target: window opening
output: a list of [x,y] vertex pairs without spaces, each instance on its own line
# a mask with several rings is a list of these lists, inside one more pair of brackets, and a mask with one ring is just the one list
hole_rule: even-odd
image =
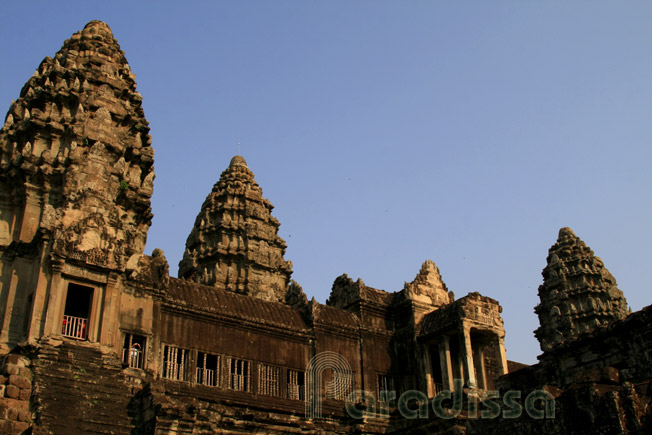
[[196,383],[209,386],[218,386],[219,372],[219,367],[220,355],[214,355],[201,352],[198,352],[196,372]]
[[258,377],[258,394],[261,394],[271,396],[280,396],[280,369],[281,368],[264,364],[259,364]]
[[243,360],[232,358],[228,358],[228,370],[229,388],[239,391],[251,391],[250,378],[251,378],[250,369],[250,362]]
[[439,355],[438,347],[435,345],[429,347],[430,360],[431,366],[431,371],[434,390],[435,395],[440,393],[443,389],[443,372]]
[[122,360],[123,364],[131,368],[137,368],[141,369],[143,368],[145,352],[145,344],[146,340],[145,337],[138,335],[126,333],[123,345]]
[[62,335],[66,337],[82,340],[87,339],[88,322],[90,315],[91,304],[94,288],[73,283],[69,283],[68,288],[62,324]]
[[287,369],[287,395],[288,399],[297,400],[305,400],[305,380],[304,373],[305,372],[291,369]]
[[333,370],[333,379],[332,383],[328,385],[327,397],[331,397],[336,400],[346,400],[353,390],[353,373],[339,370]]
[[162,371],[162,377],[168,379],[188,381],[189,350],[172,346],[164,345]]
[[394,392],[394,399],[395,397],[395,391],[394,382],[393,378],[385,374],[378,374],[377,379],[377,397],[379,402],[386,405],[389,403],[392,398],[392,392]]

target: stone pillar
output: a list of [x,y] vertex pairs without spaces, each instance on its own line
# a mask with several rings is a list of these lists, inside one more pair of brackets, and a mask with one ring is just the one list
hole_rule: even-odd
[[499,352],[498,359],[499,371],[500,375],[508,374],[508,365],[507,361],[505,348],[504,343],[504,337],[497,336],[498,346],[498,354]]
[[112,347],[119,353],[121,348],[118,320],[120,305],[120,293],[118,279],[118,275],[114,272],[109,274],[104,294],[104,303],[102,307],[102,316],[101,314],[102,323],[99,327],[100,331],[98,340],[101,344]]
[[87,341],[98,342],[100,341],[101,327],[100,321],[102,317],[105,293],[103,286],[94,286],[93,293],[89,315],[87,330]]
[[14,267],[8,267],[4,270],[10,269],[11,273],[8,277],[4,279],[5,283],[2,288],[3,293],[2,298],[5,303],[4,316],[2,320],[0,338],[0,342],[4,345],[8,344],[10,339],[9,334],[11,322],[14,314],[13,311],[16,294],[19,278]]
[[42,209],[41,198],[38,192],[38,187],[26,182],[25,187],[26,198],[20,224],[19,240],[27,243],[31,242],[38,228],[41,216]]
[[477,388],[476,376],[473,361],[473,354],[470,333],[470,327],[463,325],[461,329],[462,334],[461,357],[463,364],[466,381],[466,385],[470,388]]
[[449,335],[444,335],[439,345],[440,364],[442,368],[442,374],[443,388],[450,391],[453,391],[453,379],[452,366],[449,341],[450,339]]
[[44,236],[44,243],[39,260],[36,281],[34,287],[32,306],[30,319],[27,334],[28,340],[35,340],[41,338],[45,326],[48,290],[50,283],[48,267],[46,265],[46,259],[50,249],[50,241],[48,236]]
[[433,363],[430,350],[431,344],[424,344],[422,347],[424,356],[425,366],[425,374],[427,393],[428,397],[431,398],[435,396],[436,390],[434,385],[434,381],[432,363]]
[[0,261],[0,339],[0,352],[8,351],[9,347],[6,342],[5,331],[3,324],[3,319],[5,319],[9,309],[9,296],[13,274],[12,272],[13,268],[11,263],[9,262]]
[[63,263],[56,263],[51,264],[52,275],[50,285],[49,299],[47,303],[47,311],[43,336],[54,335],[62,335],[62,327],[63,311],[65,307],[66,290],[65,286],[66,282],[63,278],[61,274],[63,267]]
[[[457,355],[457,366],[458,372],[460,375],[460,379],[462,383],[462,385],[464,385],[466,381],[466,376],[464,370],[464,363],[461,348],[460,349]],[[461,336],[460,338],[459,336],[458,341],[460,341],[460,346],[462,346],[461,341]]]
[[4,281],[0,298],[1,302],[4,306],[4,314],[0,321],[2,322],[1,327],[0,341],[3,345],[19,343],[25,339],[29,326],[29,321],[31,313],[31,302],[29,298],[32,290],[35,286],[34,280],[38,279],[37,273],[38,271],[37,260],[23,257],[17,257],[9,263],[3,263],[3,268],[2,273],[7,275]]
[[477,372],[476,374],[477,376],[478,388],[485,390],[487,389],[487,381],[485,368],[484,357],[484,345],[480,344],[476,346],[476,351],[474,357],[475,367]]

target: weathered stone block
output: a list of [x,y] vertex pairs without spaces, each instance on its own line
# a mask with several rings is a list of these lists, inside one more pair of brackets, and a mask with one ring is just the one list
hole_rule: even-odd
[[0,385],[0,397],[4,397],[5,395],[6,385]]
[[17,422],[11,422],[12,431],[14,431],[11,433],[22,433],[27,430],[30,426],[29,423],[16,421]]
[[31,395],[31,389],[20,389],[18,400],[24,400],[26,401],[30,399]]
[[10,363],[6,363],[2,370],[2,372],[6,375],[17,375],[19,372],[19,368],[16,364]]
[[33,378],[33,374],[31,370],[29,368],[25,367],[20,367],[19,370],[19,375],[29,380],[30,382]]
[[19,411],[17,420],[20,421],[24,422],[28,422],[31,421],[31,413],[27,410],[22,410],[20,411]]
[[9,408],[8,411],[8,419],[11,420],[17,420],[20,411],[18,409],[14,408]]
[[14,433],[14,428],[11,421],[3,420],[5,421],[0,421],[0,433],[6,434],[10,434]]
[[12,398],[4,397],[6,398],[0,398],[0,407],[11,408],[15,408],[21,410],[25,410],[29,409],[29,403],[27,402]]
[[19,397],[20,392],[20,388],[14,385],[8,385],[6,388],[5,392],[5,396],[9,398],[13,398],[15,399]]
[[27,379],[26,378],[19,375],[11,375],[9,378],[9,384],[17,386],[18,388],[25,389],[31,389],[31,382]]
[[25,359],[19,355],[15,354],[9,354],[7,358],[7,363],[16,365],[19,367],[24,367],[25,365]]

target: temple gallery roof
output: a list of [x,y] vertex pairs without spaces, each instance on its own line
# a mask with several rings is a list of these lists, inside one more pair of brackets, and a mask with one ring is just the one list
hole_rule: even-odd
[[246,320],[255,323],[270,325],[294,331],[302,331],[307,330],[307,326],[298,311],[280,302],[266,301],[227,291],[181,279],[171,278],[167,292],[166,302],[185,308],[204,313],[223,316],[239,320]]

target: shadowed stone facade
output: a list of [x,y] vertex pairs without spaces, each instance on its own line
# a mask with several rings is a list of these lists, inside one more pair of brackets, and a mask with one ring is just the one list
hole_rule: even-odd
[[[154,177],[152,144],[132,73],[108,25],[94,20],[65,43],[54,59],[46,58],[11,107],[0,135],[1,160],[0,173],[0,347],[0,432],[44,434],[72,433],[141,434],[322,434],[597,433],[650,433],[651,334],[650,308],[628,315],[622,293],[602,263],[569,229],[562,229],[557,243],[550,249],[537,311],[542,325],[536,332],[544,351],[537,365],[526,367],[507,360],[504,345],[505,334],[499,302],[475,292],[455,300],[434,262],[426,260],[414,279],[396,293],[375,289],[344,274],[336,279],[326,305],[308,299],[300,285],[290,279],[293,265],[284,259],[286,244],[278,235],[279,225],[243,157],[235,155],[204,202],[188,238],[178,278],[171,277],[164,253],[158,249],[146,256],[143,250],[152,215],[150,205]],[[540,420],[526,414],[514,419],[503,413],[487,418],[478,418],[479,400],[485,410],[509,410],[509,405],[489,393],[504,395],[510,390],[544,393],[556,416]],[[430,404],[453,392],[461,407],[441,417]],[[422,418],[406,418],[401,396],[418,394],[407,407]],[[316,372],[325,355],[335,359]]]

